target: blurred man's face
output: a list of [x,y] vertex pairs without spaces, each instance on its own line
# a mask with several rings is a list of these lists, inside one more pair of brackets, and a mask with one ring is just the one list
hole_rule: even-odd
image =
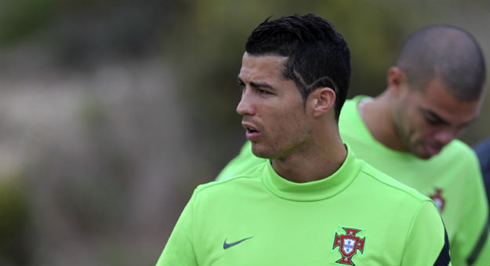
[[237,112],[243,116],[242,124],[246,131],[246,138],[252,142],[252,152],[258,157],[274,159],[284,158],[305,146],[309,141],[309,125],[302,97],[294,81],[284,78],[282,73],[287,57],[267,55],[263,56],[253,56],[245,53],[242,59],[242,66],[238,77],[238,81],[243,90],[241,100],[237,107]]
[[462,132],[479,114],[480,100],[469,102],[463,102],[450,95],[441,79],[435,78],[429,84],[425,90],[411,89],[408,84],[404,83],[403,93],[397,98],[393,113],[393,117],[398,134],[408,151],[420,158],[427,159],[439,153],[443,147],[459,136]]

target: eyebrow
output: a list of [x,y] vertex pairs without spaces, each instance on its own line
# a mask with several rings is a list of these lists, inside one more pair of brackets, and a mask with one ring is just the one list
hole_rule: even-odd
[[239,84],[244,84],[243,80],[239,77],[241,76],[237,76],[237,80]]
[[[449,122],[444,119],[434,112],[430,110],[423,110],[426,114],[427,115],[431,116],[431,118],[435,119],[437,122],[446,125],[451,125]],[[459,126],[466,127],[470,125],[475,122],[477,118],[475,118]]]
[[[249,83],[250,85],[251,86],[255,88],[266,88],[275,89],[271,85],[266,82],[253,82],[253,81]],[[239,75],[237,78],[238,83],[241,84],[245,84],[242,79],[241,79]]]

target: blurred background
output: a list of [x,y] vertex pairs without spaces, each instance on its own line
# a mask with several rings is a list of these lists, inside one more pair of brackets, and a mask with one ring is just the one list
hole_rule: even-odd
[[[348,41],[352,52],[353,71],[349,98],[357,94],[376,95],[385,89],[385,76],[406,37],[418,28],[431,24],[449,24],[459,26],[471,32],[480,43],[488,59],[490,55],[490,1],[474,1],[324,1],[272,0],[268,1],[218,0],[137,0],[115,1],[93,0],[0,0],[0,265],[10,266],[25,265],[151,265],[155,264],[182,209],[198,184],[211,181],[228,161],[237,154],[245,139],[235,107],[241,96],[236,82],[246,37],[265,18],[293,14],[317,13],[331,20]],[[489,97],[486,97],[480,118],[460,139],[471,145],[489,135]]]

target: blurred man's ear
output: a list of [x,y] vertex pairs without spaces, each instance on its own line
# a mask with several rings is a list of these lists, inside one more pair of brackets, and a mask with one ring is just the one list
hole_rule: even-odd
[[406,75],[399,67],[391,67],[388,69],[387,78],[387,84],[388,88],[391,92],[391,93],[396,95],[400,94],[406,84],[407,80]]

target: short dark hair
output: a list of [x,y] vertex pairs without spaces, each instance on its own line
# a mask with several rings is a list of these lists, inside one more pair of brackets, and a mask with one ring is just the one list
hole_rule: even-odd
[[423,28],[411,35],[404,45],[402,49],[396,64],[407,76],[408,83],[416,89],[425,89],[431,80],[439,76],[451,94],[458,99],[464,101],[473,101],[479,99],[482,93],[486,77],[486,72],[484,56],[479,45],[473,36],[465,30],[457,27],[446,25],[436,25]]
[[274,20],[268,18],[253,30],[246,43],[245,50],[249,55],[277,55],[287,57],[283,74],[285,78],[293,80],[299,89],[304,101],[311,92],[320,87],[330,87],[336,92],[335,113],[337,121],[341,110],[347,96],[351,71],[350,58],[350,51],[347,43],[342,35],[336,31],[332,23],[321,17],[311,14],[302,16],[298,15],[287,16]]

